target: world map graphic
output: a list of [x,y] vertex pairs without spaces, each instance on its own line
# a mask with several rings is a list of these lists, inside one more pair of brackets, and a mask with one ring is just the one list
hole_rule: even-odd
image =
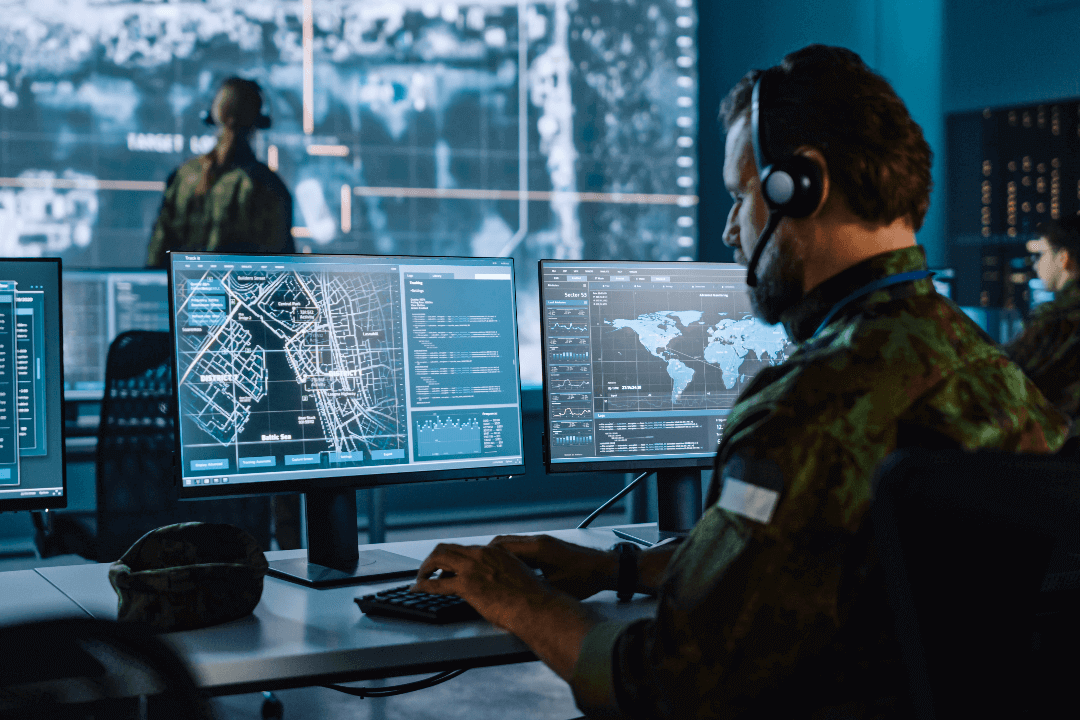
[[629,328],[635,333],[640,344],[653,356],[665,363],[666,371],[671,380],[671,401],[674,406],[695,377],[696,370],[689,364],[690,360],[702,360],[721,369],[724,388],[730,390],[750,379],[750,374],[741,371],[746,360],[756,360],[772,365],[782,364],[794,349],[781,325],[769,326],[748,314],[738,318],[723,317],[705,327],[705,342],[699,357],[695,358],[685,351],[674,350],[671,344],[692,326],[705,323],[705,313],[698,310],[663,310],[644,314],[632,319],[606,319],[605,324],[614,330]]

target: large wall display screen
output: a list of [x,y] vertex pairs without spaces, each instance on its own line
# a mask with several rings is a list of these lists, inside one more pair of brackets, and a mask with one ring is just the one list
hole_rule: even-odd
[[[0,256],[62,256],[66,267],[141,267],[166,178],[177,165],[214,146],[214,131],[200,121],[222,79],[235,74],[260,82],[274,125],[254,137],[255,155],[279,173],[294,196],[294,233],[299,252],[452,256],[513,256],[525,268],[542,258],[692,259],[696,257],[697,19],[693,0],[610,2],[606,0],[475,0],[471,2],[340,0],[216,0],[205,2],[106,0],[0,0]],[[540,385],[536,279],[529,272],[518,287],[524,382]]]

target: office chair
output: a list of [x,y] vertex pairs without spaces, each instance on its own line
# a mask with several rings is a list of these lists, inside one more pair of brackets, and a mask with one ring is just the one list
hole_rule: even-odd
[[266,497],[215,500],[206,502],[179,502],[173,469],[175,431],[172,413],[173,385],[170,362],[171,340],[168,332],[135,331],[122,332],[110,346],[106,364],[105,394],[103,399],[96,454],[96,510],[92,513],[64,512],[34,515],[35,543],[42,558],[70,552],[97,562],[112,562],[146,532],[171,523],[195,521],[235,524],[251,533],[265,551],[271,547],[270,499]]
[[167,720],[211,720],[213,714],[205,697],[197,688],[187,667],[171,647],[140,627],[103,620],[74,618],[39,621],[0,628],[0,651],[7,660],[0,666],[0,720],[40,720],[62,718],[73,720],[100,718]]
[[872,515],[876,543],[917,715],[920,719],[963,717],[1040,717],[1076,702],[1072,681],[1080,664],[1077,657],[1076,591],[1043,592],[1052,556],[1080,551],[1080,463],[1065,458],[982,451],[907,449],[887,457],[875,476]]

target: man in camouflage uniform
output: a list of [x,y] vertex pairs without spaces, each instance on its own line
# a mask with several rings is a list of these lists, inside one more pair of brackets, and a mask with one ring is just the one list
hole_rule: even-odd
[[1072,216],[1049,222],[1039,227],[1039,237],[1027,246],[1037,257],[1035,269],[1045,288],[1055,294],[1055,299],[1034,308],[1023,332],[1005,347],[1006,352],[1024,371],[1055,406],[1075,420],[1080,419],[1080,281],[1080,217]]
[[[746,717],[879,718],[902,716],[907,688],[872,542],[869,511],[873,473],[894,449],[914,445],[1047,453],[1060,448],[1070,424],[957,306],[936,293],[914,236],[930,203],[930,148],[891,86],[848,50],[810,45],[770,70],[770,157],[805,157],[820,173],[820,194],[803,219],[782,218],[771,241],[759,238],[768,220],[750,136],[751,91],[761,72],[751,72],[732,90],[721,109],[727,132],[724,180],[735,200],[723,238],[741,262],[767,241],[751,298],[755,313],[767,322],[781,321],[798,348],[785,364],[762,370],[740,396],[725,427],[703,516],[684,543],[641,552],[637,589],[659,594],[656,617],[629,623],[599,621],[576,599],[619,586],[615,553],[577,547],[548,537],[503,537],[486,546],[439,545],[421,568],[418,589],[460,595],[492,622],[513,632],[571,685],[579,707],[591,717],[634,718]],[[532,576],[526,565],[541,566],[547,581]]]
[[282,252],[295,252],[291,231],[293,208],[289,191],[279,177],[264,164],[256,160],[248,140],[260,119],[268,119],[261,114],[262,100],[257,83],[239,78],[228,78],[213,102],[211,117],[221,130],[217,144],[209,153],[186,162],[168,177],[164,198],[148,249],[147,267],[166,267],[167,251]]

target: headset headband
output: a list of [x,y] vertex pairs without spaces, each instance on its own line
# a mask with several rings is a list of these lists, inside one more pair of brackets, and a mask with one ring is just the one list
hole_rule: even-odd
[[765,129],[762,117],[762,87],[772,68],[763,71],[757,79],[752,90],[751,107],[751,137],[755,160],[760,175],[772,164],[766,145],[767,141],[762,139],[762,134]]
[[[265,96],[260,85],[256,81],[236,76],[231,76],[223,81],[219,89],[229,83],[238,84],[244,84],[258,96],[260,104],[260,110],[251,126],[260,129],[267,129],[271,127],[272,121],[266,109],[267,105]],[[216,126],[211,110],[206,110],[199,114],[205,124],[209,126]]]

